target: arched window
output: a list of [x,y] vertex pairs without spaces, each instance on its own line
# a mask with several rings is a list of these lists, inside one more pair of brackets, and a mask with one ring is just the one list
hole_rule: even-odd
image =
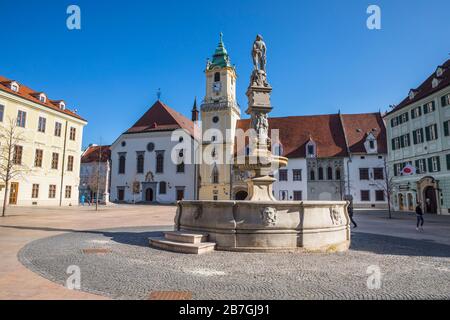
[[219,82],[220,80],[220,72],[216,72],[214,75],[214,82]]
[[337,168],[335,172],[335,179],[337,180],[341,180],[341,172],[339,168]]
[[167,185],[165,181],[161,181],[160,183],[159,181],[159,194],[166,194]]
[[316,171],[312,170],[310,172],[310,180],[313,181],[315,180],[315,172]]
[[121,174],[125,174],[125,169],[126,159],[125,155],[120,155],[119,158],[119,162],[118,173]]
[[144,156],[143,154],[139,154],[137,157],[137,173],[140,174],[144,173]]
[[218,184],[219,182],[219,171],[216,165],[214,165],[212,172],[212,183],[214,184]]
[[319,180],[323,180],[324,179],[324,175],[323,168],[321,167],[319,167],[318,172],[318,178]]
[[331,167],[328,167],[327,170],[327,180],[333,180],[333,171]]
[[156,157],[156,173],[163,173],[164,169],[164,157],[163,153],[158,153]]

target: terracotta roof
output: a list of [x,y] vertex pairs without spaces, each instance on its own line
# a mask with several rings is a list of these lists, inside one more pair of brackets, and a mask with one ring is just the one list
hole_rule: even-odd
[[[317,149],[317,155],[319,158],[342,157],[348,156],[348,151],[356,153],[366,153],[364,143],[368,133],[374,129],[373,134],[377,139],[378,153],[387,153],[386,138],[386,130],[380,113],[368,113],[366,114],[349,114],[341,115],[339,114],[269,118],[269,130],[278,128],[280,140],[283,148],[283,156],[290,158],[306,158],[306,145],[311,139],[315,142]],[[237,127],[246,131],[250,126],[250,119],[238,120]]]
[[47,102],[41,102],[39,99],[39,94],[43,92],[33,90],[30,88],[18,82],[20,87],[18,93],[10,89],[10,83],[15,81],[0,75],[0,90],[7,92],[33,102],[40,105],[44,106],[56,111],[63,113],[81,120],[87,121],[74,112],[67,109],[63,110],[59,108],[58,103],[47,98]]
[[110,159],[111,155],[111,150],[109,145],[100,146],[96,145],[92,145],[87,148],[83,153],[81,159],[81,163],[86,163],[97,162],[99,161],[100,153],[101,153],[100,163],[101,162],[105,162]]
[[364,144],[369,133],[372,133],[377,140],[378,152],[381,153],[387,153],[386,136],[386,129],[382,117],[380,113],[369,113],[365,114],[342,114],[341,116],[348,145],[350,152],[355,153],[367,153]]
[[430,95],[450,85],[450,59],[443,64],[444,65],[438,66],[444,69],[442,76],[437,78],[441,81],[434,89],[432,86],[433,79],[436,78],[436,69],[417,89],[410,89],[415,91],[415,95],[413,99],[410,99],[408,95],[404,100],[393,109],[388,112],[385,116],[397,111]]
[[[316,144],[317,148],[317,156],[321,158],[330,157],[340,157],[347,156],[347,151],[344,134],[342,128],[341,122],[338,114],[333,114],[329,115],[297,116],[274,118],[269,118],[269,130],[278,129],[280,139],[283,149],[283,156],[293,158],[302,158],[306,157],[306,145],[311,138]],[[237,127],[246,130],[250,127],[250,119],[238,120]]]
[[193,138],[195,136],[194,127],[194,123],[180,113],[177,112],[159,100],[158,99],[147,111],[132,127],[128,129],[125,133],[140,133],[147,132],[170,131],[182,128],[189,132],[189,133]]

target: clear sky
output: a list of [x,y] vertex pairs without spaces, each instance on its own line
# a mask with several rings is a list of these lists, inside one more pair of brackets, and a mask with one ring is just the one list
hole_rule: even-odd
[[[381,1],[341,0],[283,0],[177,1],[173,0],[143,1],[72,0],[12,1],[0,0],[0,18],[2,22],[0,60],[0,74],[48,94],[50,99],[64,99],[70,109],[74,108],[90,122],[85,129],[83,145],[91,143],[111,143],[140,117],[155,101],[158,88],[162,91],[162,101],[189,117],[194,97],[203,98],[205,90],[204,70],[206,59],[212,55],[217,44],[219,32],[224,32],[224,42],[238,73],[238,101],[244,111],[247,104],[245,94],[252,66],[250,52],[255,35],[262,34],[268,47],[268,78],[273,88],[273,116],[303,115],[341,112],[349,113],[385,111],[390,104],[397,104],[406,96],[410,88],[415,87],[439,65],[450,57],[450,0],[385,0]],[[66,9],[71,3],[81,7],[81,30],[68,30],[66,26]],[[367,8],[371,3],[381,7],[381,30],[369,30],[366,26]]]

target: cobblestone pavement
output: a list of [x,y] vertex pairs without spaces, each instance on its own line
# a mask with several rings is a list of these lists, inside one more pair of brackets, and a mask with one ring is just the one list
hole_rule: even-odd
[[[161,231],[172,228],[151,227],[127,228],[72,232],[37,240],[26,245],[18,254],[20,261],[30,269],[46,278],[63,285],[68,277],[66,270],[69,265],[78,265],[81,271],[81,290],[118,299],[147,299],[154,291],[190,291],[195,299],[450,299],[450,246],[445,237],[436,236],[438,241],[432,237],[424,240],[420,233],[408,238],[400,237],[402,229],[408,235],[413,218],[406,216],[391,223],[392,230],[399,229],[393,234],[374,233],[378,222],[387,223],[381,215],[374,214],[369,218],[361,215],[359,232],[353,232],[351,250],[337,254],[273,253],[267,254],[219,252],[198,256],[172,253],[153,249],[148,246],[148,237],[161,235]],[[382,274],[380,289],[368,289],[367,282],[370,276],[367,271],[370,266],[378,266]],[[83,253],[83,249],[89,248],[108,249],[105,253]],[[369,227],[368,221],[373,221],[374,228]],[[449,220],[445,220],[445,229]]]

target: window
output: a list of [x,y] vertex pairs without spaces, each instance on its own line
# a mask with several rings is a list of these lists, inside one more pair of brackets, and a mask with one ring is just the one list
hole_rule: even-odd
[[20,127],[25,128],[26,124],[26,112],[19,110],[18,113],[17,122],[17,126]]
[[310,180],[313,181],[315,180],[315,172],[316,171],[312,170],[310,172]]
[[369,169],[367,168],[361,168],[359,169],[360,173],[360,180],[369,180]]
[[319,167],[318,172],[318,180],[322,180],[324,179],[324,175],[323,168],[321,167]]
[[40,102],[45,103],[46,101],[46,96],[44,94],[40,94],[39,97]]
[[439,156],[435,156],[428,159],[428,166],[429,172],[439,172],[440,170],[440,160]]
[[307,147],[307,151],[309,156],[314,156],[315,154],[315,150],[314,145],[310,144]]
[[374,200],[379,201],[385,201],[385,194],[383,190],[376,190],[375,193],[375,197],[376,199]]
[[337,180],[341,180],[341,171],[338,167],[335,172],[335,179]]
[[36,149],[35,153],[35,157],[34,166],[39,168],[42,167],[43,157],[43,150],[39,149]]
[[448,154],[447,156],[446,154],[447,169],[448,170],[450,171],[450,154]]
[[280,169],[279,172],[279,181],[288,181],[288,175],[287,170],[283,169]]
[[424,114],[427,114],[435,111],[435,105],[434,101],[432,101],[428,103],[423,106]]
[[15,92],[18,92],[19,90],[19,85],[17,83],[13,82],[11,85],[11,90]]
[[70,155],[68,156],[67,171],[73,171],[74,161],[74,157]]
[[4,114],[4,110],[5,106],[0,104],[0,122],[3,122]]
[[125,174],[126,159],[125,155],[121,154],[123,155],[119,155],[119,159],[118,174]]
[[302,181],[302,170],[300,169],[293,169],[293,181]]
[[155,148],[155,144],[151,142],[150,141],[147,145],[147,151],[152,152],[154,149]]
[[38,132],[40,132],[45,133],[46,127],[46,118],[42,117],[39,117],[38,124]]
[[49,185],[49,198],[52,199],[56,197],[56,185]]
[[413,132],[413,140],[414,144],[419,144],[424,142],[424,137],[423,128],[421,128],[414,131]]
[[361,190],[361,201],[370,201],[370,191],[368,190]]
[[58,137],[61,137],[62,125],[61,123],[57,122],[55,122],[55,126],[54,135]]
[[53,153],[52,155],[52,159],[51,168],[54,169],[58,169],[58,165],[59,155],[58,153]]
[[302,199],[302,191],[293,191],[293,200],[296,201],[301,201]]
[[164,171],[164,154],[161,152],[159,152],[156,157],[156,173],[163,173]]
[[374,171],[374,179],[377,180],[384,180],[384,169],[382,168],[375,168],[373,169]]
[[159,184],[159,194],[166,194],[167,190],[167,183],[165,181],[161,181]]
[[333,171],[331,167],[328,167],[327,170],[327,180],[333,180]]
[[422,114],[422,109],[419,105],[419,107],[417,107],[411,110],[411,118],[414,119],[420,117]]
[[400,144],[402,148],[407,147],[411,146],[410,145],[410,135],[408,134],[406,134],[401,137],[401,139]]
[[12,161],[13,159],[12,163],[16,165],[20,165],[22,164],[22,160],[23,148],[24,147],[17,145],[14,146],[14,152]]
[[139,174],[145,173],[144,172],[144,154],[140,153],[137,156],[137,162],[136,166],[137,166],[136,172]]
[[449,106],[450,104],[450,93],[448,94],[447,94],[442,97],[441,98],[441,103],[442,107]]
[[425,159],[420,159],[415,161],[416,173],[418,174],[422,174],[426,173],[426,163]]
[[219,182],[219,173],[218,169],[216,165],[214,165],[212,172],[212,183],[214,184],[218,184]]
[[39,184],[33,184],[32,187],[32,198],[34,198],[35,199],[39,197]]
[[177,167],[176,172],[179,173],[184,173],[185,171],[185,167],[184,162],[181,162],[181,163],[177,165]]
[[395,117],[391,119],[391,127],[396,127],[398,124],[398,117]]
[[425,129],[426,140],[429,141],[435,140],[438,139],[437,125],[435,124],[428,126]]
[[370,150],[375,149],[375,141],[373,140],[369,140],[369,148],[372,149]]
[[71,186],[66,186],[65,189],[65,197],[66,199],[70,199],[71,198],[71,194],[72,188]]
[[70,129],[70,133],[69,138],[70,140],[75,141],[76,137],[76,128],[72,127]]
[[443,124],[444,128],[444,136],[450,136],[450,120],[449,120],[447,122],[446,120]]
[[219,82],[220,80],[220,73],[218,72],[217,71],[214,75],[214,82]]

